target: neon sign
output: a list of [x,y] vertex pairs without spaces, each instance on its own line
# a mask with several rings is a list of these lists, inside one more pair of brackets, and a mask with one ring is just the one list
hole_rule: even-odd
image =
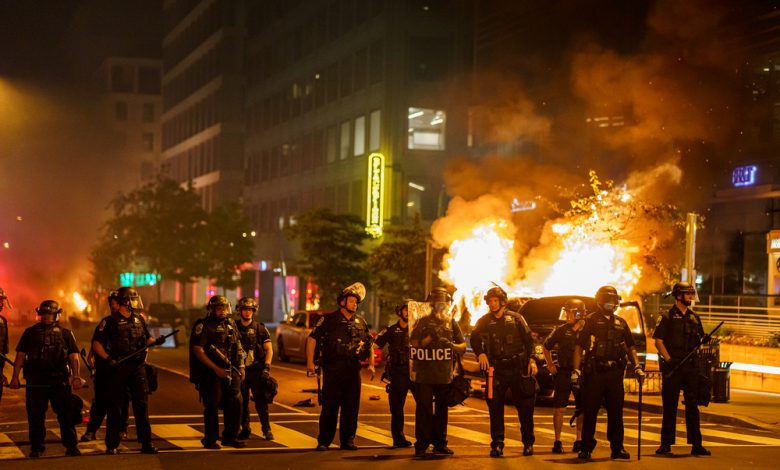
[[754,165],[745,166],[737,167],[733,170],[732,175],[732,185],[735,187],[741,187],[750,186],[754,185],[756,181],[756,177],[758,168]]
[[368,156],[368,180],[367,203],[367,208],[366,231],[375,238],[382,237],[384,194],[384,168],[385,156],[380,153],[373,153]]
[[144,286],[155,286],[161,279],[161,275],[153,273],[140,273],[124,272],[126,273],[121,273],[119,277],[121,286],[133,286],[137,287]]

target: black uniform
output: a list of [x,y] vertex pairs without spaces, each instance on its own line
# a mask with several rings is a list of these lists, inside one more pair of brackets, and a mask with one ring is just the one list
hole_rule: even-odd
[[487,399],[489,408],[492,448],[504,448],[504,407],[506,391],[510,389],[520,422],[523,446],[532,446],[535,441],[533,419],[533,414],[536,390],[535,377],[527,375],[529,360],[533,360],[531,356],[534,350],[534,344],[530,329],[522,316],[513,311],[505,311],[499,319],[491,311],[479,319],[471,335],[471,345],[476,357],[483,353],[487,355],[490,365],[494,367],[493,386],[493,399]]
[[677,411],[680,391],[684,392],[687,442],[696,447],[701,447],[702,443],[698,405],[698,382],[700,373],[697,358],[693,356],[670,377],[666,375],[692,349],[698,345],[700,340],[705,335],[700,319],[690,308],[684,314],[674,305],[668,312],[663,314],[652,338],[662,340],[672,360],[668,362],[661,360],[660,368],[664,375],[662,386],[663,417],[661,433],[661,445],[671,445],[675,443]]
[[412,387],[409,372],[409,339],[408,326],[402,328],[399,321],[380,332],[375,340],[376,347],[381,349],[387,344],[389,349],[385,369],[390,381],[388,396],[391,415],[391,432],[395,446],[408,445],[404,433],[404,407],[407,396]]
[[[107,414],[110,402],[110,374],[102,373],[97,373],[93,378],[94,398],[89,411],[89,422],[87,423],[86,432],[91,433],[96,433]],[[129,390],[125,394],[124,404],[120,408],[120,432],[126,433],[128,428]],[[105,367],[104,361],[94,354],[96,367],[102,371]],[[99,326],[97,326],[94,331],[90,344],[94,341],[98,332]]]
[[[239,431],[241,415],[241,379],[238,373],[231,368],[230,379],[218,377],[214,371],[204,367],[197,386],[204,406],[204,418],[205,430],[202,442],[204,446],[214,445],[219,437],[219,407],[223,408],[224,426],[221,440],[223,444],[235,442]],[[202,347],[206,355],[217,365],[226,369],[233,367],[238,368],[243,358],[243,351],[237,329],[232,319],[210,316],[198,322],[194,329],[190,343],[191,347],[198,346]]]
[[[105,442],[108,451],[118,448],[121,440],[120,435],[122,431],[122,409],[126,406],[128,389],[130,393],[138,441],[146,448],[151,446],[152,438],[148,412],[148,389],[145,365],[146,353],[140,353],[115,368],[106,368],[102,360],[97,362],[97,375],[103,374],[106,381],[108,393],[108,410]],[[117,361],[145,347],[151,335],[142,316],[134,312],[127,318],[117,311],[101,320],[95,335],[94,340],[101,344],[111,359]]]
[[77,445],[76,430],[67,409],[67,400],[71,392],[69,381],[70,372],[68,364],[68,355],[77,354],[79,350],[72,332],[55,323],[48,325],[41,322],[26,329],[23,333],[16,348],[16,352],[25,354],[23,372],[27,385],[25,395],[31,448],[33,452],[44,450],[45,428],[45,414],[50,402],[59,424],[62,444],[68,449],[75,449]]
[[[8,326],[6,318],[0,315],[0,353],[6,355],[9,353],[8,330]],[[5,364],[5,360],[0,360],[0,382],[2,382],[3,371]],[[2,399],[3,390],[2,383],[0,385],[0,399]],[[0,302],[4,302],[1,299]]]
[[371,338],[366,321],[354,315],[350,320],[338,310],[322,316],[309,336],[317,341],[317,347],[321,354],[320,362],[323,372],[322,407],[319,422],[318,444],[328,447],[335,437],[337,419],[341,410],[339,421],[339,440],[342,447],[353,441],[356,433],[360,401],[361,381],[360,372],[361,368],[359,354],[365,354],[366,349],[371,347]]
[[582,368],[582,384],[581,395],[583,410],[582,451],[592,452],[596,444],[594,437],[598,412],[601,404],[605,403],[608,417],[607,436],[613,453],[622,451],[624,434],[623,419],[623,408],[624,400],[623,377],[627,362],[627,350],[635,345],[627,321],[618,316],[597,311],[588,315],[579,336],[578,344],[586,351]]
[[[435,449],[445,449],[447,444],[448,405],[446,399],[452,379],[452,362],[455,356],[451,345],[465,343],[463,335],[457,322],[453,320],[447,325],[437,316],[432,314],[421,318],[417,321],[410,336],[411,344],[420,344],[410,354],[415,357],[413,394],[416,402],[415,419],[415,451],[424,452],[432,443]],[[443,369],[439,366],[440,360],[425,360],[426,356],[438,358],[442,354],[433,354],[443,350],[448,353],[449,368]],[[425,347],[421,346],[421,341],[427,336],[431,336],[435,340]]]
[[549,351],[555,350],[557,354],[557,365],[558,371],[554,378],[554,391],[553,406],[556,408],[563,408],[567,407],[572,390],[570,377],[573,369],[573,359],[575,348],[577,343],[579,330],[573,330],[577,323],[566,323],[555,328],[544,341],[544,347]]
[[264,324],[254,321],[245,327],[239,319],[236,324],[240,339],[242,348],[247,355],[245,377],[241,387],[242,402],[241,413],[241,429],[250,432],[250,414],[249,410],[250,392],[260,419],[263,435],[270,431],[270,424],[267,399],[264,392],[264,388],[268,372],[265,367],[265,352],[264,345],[271,342],[270,334]]

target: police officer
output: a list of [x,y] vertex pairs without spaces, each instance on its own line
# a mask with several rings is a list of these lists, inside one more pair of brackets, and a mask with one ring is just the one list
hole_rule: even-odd
[[195,326],[191,340],[191,353],[205,368],[198,387],[204,407],[204,416],[205,432],[201,442],[206,449],[218,449],[222,447],[216,442],[219,436],[218,416],[221,404],[223,411],[224,427],[221,439],[222,445],[237,448],[245,448],[245,443],[237,440],[241,417],[241,383],[245,376],[244,353],[236,326],[230,316],[231,308],[226,296],[217,295],[210,298],[207,305],[208,316]]
[[[620,297],[613,286],[604,286],[598,289],[595,298],[598,310],[588,315],[579,336],[573,357],[573,369],[571,379],[573,385],[579,386],[580,377],[582,381],[581,397],[584,416],[582,430],[582,448],[578,455],[580,459],[589,459],[596,444],[594,437],[598,412],[601,404],[605,403],[608,417],[607,437],[610,442],[612,459],[627,460],[630,456],[623,446],[624,430],[622,413],[624,400],[623,377],[626,366],[626,356],[629,356],[637,376],[641,379],[645,376],[637,357],[634,341],[629,327],[626,321],[615,314],[620,302]],[[580,373],[583,351],[585,351],[584,364]]]
[[106,317],[100,322],[92,344],[93,352],[97,356],[98,374],[106,374],[109,391],[106,437],[106,454],[116,454],[121,440],[122,425],[121,408],[125,405],[128,388],[130,393],[138,441],[142,444],[141,452],[147,454],[157,454],[157,449],[152,444],[152,438],[148,412],[148,393],[145,363],[146,355],[142,350],[151,345],[161,345],[164,341],[163,336],[156,340],[151,336],[144,319],[137,311],[144,308],[142,301],[136,290],[130,287],[122,287],[117,290],[116,299],[119,306],[118,311]]
[[[0,351],[3,355],[7,355],[9,351],[8,330],[8,326],[7,319],[0,314]],[[2,398],[3,390],[3,386],[8,384],[7,380],[3,373],[3,371],[5,364],[5,360],[0,360],[0,401]],[[3,289],[0,287],[0,313],[3,311],[5,306],[8,302],[7,297]]]
[[408,393],[411,389],[411,384],[409,372],[409,344],[408,321],[408,299],[394,309],[399,318],[397,322],[381,331],[376,337],[375,346],[380,349],[387,345],[389,350],[383,376],[388,378],[390,383],[387,388],[391,415],[391,432],[393,440],[393,446],[397,448],[406,448],[411,446],[412,442],[407,439],[404,434],[404,408]]
[[242,403],[241,412],[241,429],[237,439],[247,439],[251,436],[249,403],[250,399],[250,393],[261,422],[261,429],[266,440],[273,440],[270,423],[266,390],[269,385],[271,364],[273,355],[272,345],[269,332],[264,324],[253,320],[254,315],[258,309],[256,299],[248,297],[243,297],[238,302],[236,308],[239,315],[239,320],[236,324],[242,348],[246,355],[245,364],[246,377],[241,386]]
[[354,440],[357,428],[361,389],[360,362],[367,359],[372,379],[374,374],[374,356],[371,336],[365,320],[355,315],[359,304],[365,297],[365,287],[359,282],[351,285],[344,289],[337,298],[338,310],[322,316],[307,339],[307,373],[315,374],[315,349],[319,349],[321,355],[320,362],[323,373],[322,406],[319,422],[318,451],[325,451],[332,442],[335,436],[337,419],[340,408],[339,431],[340,448],[344,450],[357,450]]
[[507,390],[511,389],[513,400],[520,421],[522,441],[524,446],[523,456],[533,455],[533,445],[535,440],[533,416],[536,388],[535,377],[538,367],[531,356],[534,350],[534,343],[531,331],[526,322],[518,313],[506,310],[508,300],[506,292],[501,288],[496,286],[488,290],[484,298],[490,311],[478,320],[471,336],[472,349],[477,357],[481,370],[486,371],[493,366],[492,397],[487,398],[490,416],[491,440],[490,457],[499,457],[503,455],[504,441],[504,403]]
[[[578,337],[579,332],[584,325],[584,318],[586,314],[586,307],[584,301],[577,299],[569,299],[565,303],[561,313],[566,323],[557,327],[548,335],[543,344],[543,350],[548,370],[554,381],[554,391],[553,400],[554,414],[553,419],[555,438],[552,453],[563,453],[563,447],[560,438],[562,429],[564,412],[568,404],[572,389],[570,377],[573,369],[572,360]],[[583,416],[580,412],[576,417],[577,436],[571,452],[579,452],[581,448],[581,441]],[[576,394],[575,398],[577,411],[581,409],[579,394]],[[557,361],[553,361],[551,351],[555,350],[557,354]]]
[[[96,433],[107,414],[110,401],[110,374],[106,373],[100,373],[93,376],[94,396],[85,433],[81,437],[81,442],[88,442],[96,439]],[[126,438],[128,425],[129,391],[125,395],[125,399],[124,403],[120,408],[120,439]],[[93,366],[98,368],[102,371],[106,369],[105,364],[96,357],[91,347],[90,351],[86,358]],[[111,290],[109,294],[108,299],[108,305],[111,313],[118,312],[119,306],[116,297],[116,291]],[[94,341],[100,327],[96,325],[90,344]]]
[[432,314],[418,318],[410,334],[410,358],[415,362],[410,366],[413,383],[413,393],[416,402],[415,419],[415,457],[424,457],[432,443],[434,454],[451,455],[455,454],[447,445],[448,404],[446,399],[452,379],[454,354],[463,355],[466,350],[465,340],[458,324],[450,315],[452,298],[445,288],[434,288],[425,300],[432,305]]
[[72,332],[58,324],[58,320],[62,310],[55,300],[44,300],[36,310],[40,321],[24,331],[17,346],[13,374],[10,387],[17,390],[20,386],[18,373],[24,368],[24,377],[27,382],[25,396],[31,448],[29,458],[37,458],[42,456],[45,450],[44,441],[46,433],[45,424],[46,411],[50,402],[59,424],[61,440],[66,449],[66,455],[71,456],[81,455],[77,445],[75,424],[70,413],[68,400],[72,389],[78,390],[82,384],[79,374],[79,350]]
[[687,442],[692,444],[691,454],[697,456],[709,456],[711,452],[703,447],[698,406],[698,382],[700,373],[696,353],[678,368],[673,375],[668,375],[692,349],[697,346],[705,333],[699,317],[689,308],[695,298],[695,291],[692,285],[686,282],[678,282],[673,287],[672,295],[675,299],[675,304],[668,312],[663,313],[653,336],[660,359],[660,367],[663,374],[662,391],[663,416],[660,447],[656,450],[656,454],[671,454],[671,445],[675,444],[677,411],[680,392],[683,391],[684,396]]

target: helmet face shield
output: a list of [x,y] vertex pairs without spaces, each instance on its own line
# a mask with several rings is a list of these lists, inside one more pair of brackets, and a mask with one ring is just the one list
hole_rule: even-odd
[[136,311],[144,308],[142,300],[140,296],[134,288],[128,287],[121,287],[116,292],[115,297],[119,305],[127,308],[132,311]]

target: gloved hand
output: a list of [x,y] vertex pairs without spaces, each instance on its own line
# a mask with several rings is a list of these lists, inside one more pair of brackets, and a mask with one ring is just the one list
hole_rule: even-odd
[[159,346],[165,343],[166,339],[165,337],[161,336],[157,338],[156,338],[153,344],[153,345],[158,346]]
[[105,363],[107,368],[115,368],[118,364],[118,363],[115,359],[111,358],[110,358],[105,361]]
[[581,374],[580,370],[576,369],[574,369],[570,377],[571,385],[572,389],[575,391],[579,390],[580,386],[580,382]]
[[680,364],[680,361],[676,359],[672,358],[668,359],[670,360],[664,360],[663,362],[663,366],[666,371],[670,371],[675,368]]
[[269,364],[265,364],[261,372],[261,375],[262,379],[267,380],[270,376],[270,368],[271,368]]
[[646,373],[642,370],[642,366],[638,364],[637,366],[636,364],[634,371],[638,381],[641,382],[644,380]]

